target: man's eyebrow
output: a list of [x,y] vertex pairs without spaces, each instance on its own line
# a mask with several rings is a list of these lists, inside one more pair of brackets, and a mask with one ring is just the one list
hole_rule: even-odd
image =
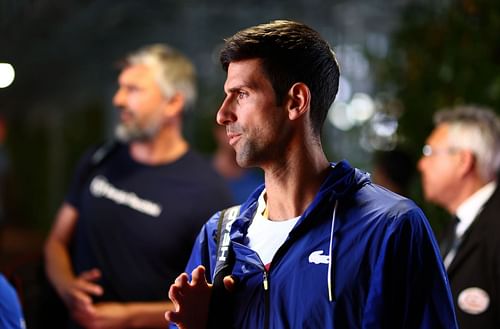
[[245,88],[243,87],[245,86],[242,85],[238,86],[232,87],[227,90],[227,93],[235,93],[239,92],[242,88]]
[[232,87],[227,90],[230,93],[232,93],[240,91],[242,89],[246,89],[255,90],[255,84],[251,83],[247,83],[245,82],[238,85]]

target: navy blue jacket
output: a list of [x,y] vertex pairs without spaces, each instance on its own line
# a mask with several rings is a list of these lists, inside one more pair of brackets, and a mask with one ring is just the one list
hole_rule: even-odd
[[[232,327],[240,329],[264,328],[268,329],[297,328],[303,329],[346,328],[457,328],[448,281],[432,231],[422,211],[411,201],[371,183],[368,176],[343,161],[335,165],[313,201],[302,215],[285,242],[276,253],[267,272],[257,253],[247,247],[246,233],[256,210],[258,197],[265,186],[259,187],[242,206],[240,214],[233,223],[231,229],[231,245],[235,258],[232,273],[238,280],[231,315]],[[189,273],[202,263],[213,278],[216,261],[216,236],[219,212],[205,224],[196,242],[185,272]]]

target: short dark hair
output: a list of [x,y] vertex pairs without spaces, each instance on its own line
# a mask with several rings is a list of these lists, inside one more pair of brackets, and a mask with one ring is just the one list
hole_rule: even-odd
[[228,69],[230,62],[257,58],[262,60],[264,72],[268,77],[273,87],[278,105],[282,103],[286,94],[294,83],[301,82],[307,85],[311,93],[311,118],[313,131],[319,135],[328,111],[335,98],[338,89],[339,77],[339,67],[333,51],[327,42],[316,31],[301,23],[284,20],[278,20],[245,29],[227,39],[220,55],[220,60],[224,70]]

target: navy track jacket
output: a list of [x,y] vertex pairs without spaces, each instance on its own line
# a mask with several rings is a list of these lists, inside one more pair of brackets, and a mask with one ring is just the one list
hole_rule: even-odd
[[[274,329],[295,328],[299,329],[410,328],[457,328],[453,306],[447,278],[432,231],[422,211],[411,201],[371,183],[368,175],[350,166],[345,160],[332,165],[331,172],[315,197],[274,257],[268,272],[255,252],[247,247],[246,233],[257,207],[257,200],[264,186],[259,187],[243,205],[231,228],[231,246],[235,257],[232,273],[238,282],[231,309],[221,311],[230,319],[233,329]],[[216,261],[216,233],[220,213],[216,213],[203,227],[195,243],[186,271],[190,273],[198,265],[203,264],[213,278]]]

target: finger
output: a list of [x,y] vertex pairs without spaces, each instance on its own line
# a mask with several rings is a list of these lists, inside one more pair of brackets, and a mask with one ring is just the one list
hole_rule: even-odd
[[73,294],[74,305],[77,307],[82,308],[83,306],[92,304],[92,298],[87,294],[81,291],[74,291]]
[[82,272],[78,277],[84,280],[89,281],[94,281],[100,278],[102,275],[100,270],[96,268],[93,268],[93,269],[86,271]]
[[88,294],[96,296],[99,296],[103,294],[103,289],[100,285],[86,281],[81,280],[77,280],[77,288],[82,291]]
[[168,322],[177,323],[181,322],[182,321],[182,317],[181,316],[178,312],[170,311],[166,311],[165,314],[165,318]]
[[223,278],[223,283],[225,288],[230,292],[234,292],[234,291],[236,288],[236,280],[233,276],[229,275]]
[[178,311],[179,305],[183,300],[182,288],[172,285],[169,291],[169,296],[170,300],[174,303],[175,306],[177,311]]
[[181,273],[175,280],[174,285],[178,287],[183,287],[187,285],[188,285],[188,283],[189,277],[187,273]]
[[197,285],[197,284],[206,282],[205,275],[205,267],[200,265],[192,271],[192,278],[191,285]]

